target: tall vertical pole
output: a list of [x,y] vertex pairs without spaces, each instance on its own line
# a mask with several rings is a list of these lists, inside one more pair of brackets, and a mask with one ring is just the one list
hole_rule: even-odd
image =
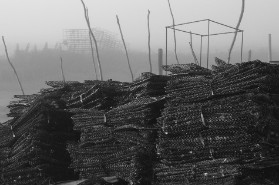
[[[168,31],[166,26],[166,57],[165,61],[166,59],[165,63],[166,67],[168,64],[167,60],[168,54],[168,46],[167,48],[168,44]],[[166,74],[167,76],[167,72],[166,70]]]
[[202,59],[202,48],[203,40],[203,36],[201,36],[200,50],[200,65],[201,67]]
[[207,68],[208,70],[209,58],[209,51],[210,39],[210,35],[209,37],[210,31],[210,21],[208,18],[208,39],[207,52]]
[[163,49],[159,48],[158,51],[158,69],[159,75],[162,75],[163,71],[162,73],[163,58]]
[[243,32],[242,30],[242,34],[241,45],[241,64],[243,61],[243,39],[244,35],[243,37]]
[[270,33],[269,35],[269,53],[268,58],[269,56],[269,62],[272,61],[272,38]]

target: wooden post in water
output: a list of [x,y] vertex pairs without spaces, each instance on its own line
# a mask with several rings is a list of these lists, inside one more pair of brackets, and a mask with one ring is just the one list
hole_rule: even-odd
[[248,61],[251,61],[252,53],[251,49],[250,51],[249,49],[248,57]]
[[158,51],[158,67],[159,75],[162,75],[163,73],[162,69],[163,61],[163,49],[159,48]]
[[268,40],[269,44],[269,55],[268,56],[269,62],[272,61],[272,41],[271,34],[269,34],[269,42]]

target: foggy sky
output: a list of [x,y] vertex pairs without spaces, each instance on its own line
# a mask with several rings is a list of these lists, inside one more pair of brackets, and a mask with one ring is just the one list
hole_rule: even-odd
[[[0,36],[4,36],[10,53],[12,53],[18,43],[21,49],[25,48],[27,43],[31,43],[31,47],[36,44],[40,50],[47,41],[50,48],[58,42],[62,42],[63,36],[63,29],[82,29],[87,27],[84,17],[83,7],[80,0],[0,0]],[[131,56],[134,72],[138,74],[147,70],[145,63],[147,59],[147,16],[148,8],[151,12],[150,16],[151,38],[151,50],[154,58],[158,48],[165,48],[165,26],[172,25],[172,20],[169,9],[167,0],[83,0],[88,7],[91,26],[94,27],[104,29],[117,34],[120,40],[119,32],[115,16],[118,15],[121,23],[123,33],[129,49],[139,50],[144,53],[139,54],[135,53]],[[253,58],[267,60],[268,34],[272,34],[272,40],[274,60],[279,60],[279,56],[276,52],[279,48],[279,25],[277,21],[279,14],[277,10],[279,6],[279,0],[246,0],[246,5],[243,19],[239,29],[244,30],[244,57],[247,58],[248,49],[254,51]],[[176,24],[205,19],[210,19],[235,27],[239,18],[241,7],[241,0],[170,0],[175,18]],[[50,58],[52,64],[42,61],[28,64],[28,60],[26,61],[20,59],[14,62],[19,70],[20,75],[23,79],[24,87],[30,91],[26,93],[37,93],[44,85],[44,81],[49,80],[59,80],[58,72],[55,71],[56,67],[56,58]],[[0,77],[7,78],[10,80],[0,79],[1,82],[7,82],[0,85],[0,122],[8,111],[4,106],[6,106],[14,94],[18,94],[19,90],[13,75],[10,70],[10,66],[3,60],[5,54],[3,45],[1,41],[0,47],[1,67],[1,73]],[[104,67],[107,72],[107,78],[125,79],[129,76],[124,63],[125,59],[123,54],[108,60]],[[212,38],[210,48],[211,52],[217,55],[222,55],[224,60],[231,43],[233,35],[228,35]],[[177,33],[178,41],[178,51],[185,54],[190,52],[188,43],[189,39],[188,35]],[[84,70],[87,69],[80,78],[90,79],[92,75],[91,70],[91,66],[81,69],[77,67],[68,66],[68,72],[76,68],[80,71],[71,71],[77,76],[72,76],[73,80],[81,80],[76,77]],[[191,25],[182,28],[186,30],[194,32],[206,32],[207,28],[204,24]],[[110,62],[117,62],[119,70],[109,76],[108,73],[113,66]],[[230,31],[217,26],[211,25],[211,32],[215,32]],[[234,49],[234,55],[240,52],[240,37],[238,37]],[[193,36],[193,46],[196,51],[199,49],[199,40]],[[169,42],[169,50],[173,50],[173,42]],[[83,63],[79,66],[90,65],[84,61],[78,61]],[[169,40],[173,39],[172,34],[169,32]],[[183,61],[190,62],[189,57]],[[50,73],[50,75],[42,75],[45,73]],[[206,45],[203,50],[205,55]],[[49,70],[45,71],[47,65]],[[37,69],[37,73],[33,72]]]
[[[80,0],[0,0],[0,24],[1,28],[0,33],[5,36],[6,40],[10,47],[14,47],[15,43],[19,43],[21,47],[25,47],[26,43],[37,44],[40,48],[47,40],[52,47],[56,42],[61,41],[63,36],[63,29],[80,28],[86,28],[86,24],[84,19],[83,10]],[[151,12],[150,18],[151,30],[151,44],[152,50],[165,46],[165,26],[171,25],[172,21],[168,6],[167,0],[83,0],[88,8],[92,27],[103,28],[112,32],[119,34],[115,16],[118,13],[125,38],[131,48],[146,50],[147,46],[147,14],[148,8]],[[277,24],[279,0],[246,0],[246,6],[244,16],[240,28],[244,30],[244,49],[255,49],[267,46],[267,36],[269,33],[273,34],[273,47],[279,46],[279,24]],[[241,8],[241,0],[170,0],[172,7],[176,23],[180,23],[209,18],[222,23],[235,27],[238,20]],[[3,55],[3,48],[0,55]],[[229,43],[232,39],[227,39]]]

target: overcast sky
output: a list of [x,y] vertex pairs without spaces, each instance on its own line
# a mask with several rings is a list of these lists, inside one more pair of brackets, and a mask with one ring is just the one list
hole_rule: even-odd
[[[34,44],[35,43],[42,47],[47,40],[51,46],[63,39],[63,29],[78,28],[86,28],[86,25],[83,14],[83,9],[80,0],[0,0],[0,34],[5,36],[6,41],[10,46],[19,43],[22,48],[28,43]],[[165,26],[171,25],[172,21],[168,5],[167,0],[83,0],[88,8],[92,27],[102,28],[119,34],[118,26],[117,25],[115,15],[118,14],[126,41],[132,48],[142,48],[147,47],[147,14],[148,8],[151,12],[150,18],[151,30],[151,38],[152,50],[157,50],[158,47],[165,47]],[[269,33],[273,34],[273,44],[275,48],[279,43],[279,25],[277,21],[279,14],[278,10],[279,4],[279,0],[246,0],[246,6],[244,16],[240,28],[244,30],[244,47],[248,49],[267,47],[267,36]],[[176,23],[181,23],[208,18],[235,27],[239,17],[241,9],[241,0],[170,0],[172,7]],[[228,38],[226,42],[230,43],[232,41]],[[0,55],[3,55],[4,51],[0,51]],[[205,31],[206,27],[199,29]],[[185,29],[191,29],[190,27]]]

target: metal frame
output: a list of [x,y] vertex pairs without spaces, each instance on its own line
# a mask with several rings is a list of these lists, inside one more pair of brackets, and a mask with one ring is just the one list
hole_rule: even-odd
[[[202,59],[202,51],[203,41],[203,37],[207,37],[207,69],[208,67],[209,60],[210,44],[210,37],[213,36],[221,35],[225,34],[229,34],[237,32],[241,32],[242,33],[241,36],[242,36],[241,41],[241,61],[242,63],[243,53],[243,39],[244,35],[243,34],[244,30],[237,29],[233,27],[217,22],[210,19],[204,19],[202,20],[195,21],[184,23],[178,24],[170,26],[166,26],[166,66],[168,63],[168,58],[167,60],[168,52],[168,29],[170,29],[182,32],[187,33],[198,36],[201,38],[200,49],[200,65],[201,67]],[[205,22],[203,21],[207,21],[207,27],[208,27],[206,35],[197,33],[192,33],[194,32],[178,29],[174,27],[184,25],[201,22]],[[210,22],[221,25],[222,26],[235,30],[236,31],[228,32],[214,33],[210,33]]]

